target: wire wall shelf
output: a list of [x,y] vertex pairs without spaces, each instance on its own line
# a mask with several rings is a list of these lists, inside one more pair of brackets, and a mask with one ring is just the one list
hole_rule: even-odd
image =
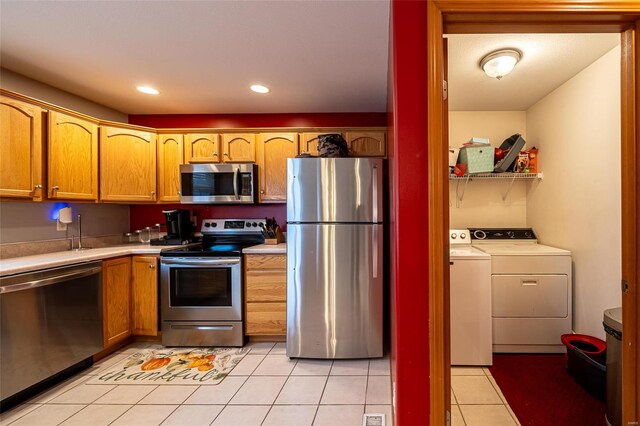
[[502,197],[503,202],[506,200],[516,180],[537,180],[539,181],[543,179],[543,173],[515,173],[505,172],[503,173],[481,173],[469,174],[462,176],[457,176],[452,174],[448,177],[450,181],[456,181],[456,207],[460,207],[463,201],[467,185],[470,180],[509,180],[508,186]]

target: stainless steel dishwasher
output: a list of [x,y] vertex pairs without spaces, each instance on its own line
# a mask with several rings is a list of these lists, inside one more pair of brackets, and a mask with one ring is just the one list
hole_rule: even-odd
[[0,278],[0,400],[4,401],[22,391],[90,357],[103,349],[102,294],[101,262],[91,262],[78,265],[68,266],[9,276]]

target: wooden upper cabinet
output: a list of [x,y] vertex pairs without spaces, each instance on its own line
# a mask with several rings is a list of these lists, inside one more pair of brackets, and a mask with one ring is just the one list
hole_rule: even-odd
[[134,335],[158,336],[158,258],[154,256],[132,256],[132,331]]
[[212,163],[221,162],[220,153],[220,134],[185,134],[185,153],[184,157],[185,163]]
[[349,156],[360,157],[382,157],[386,156],[386,131],[371,131],[369,132],[347,132],[346,137],[350,152]]
[[98,196],[98,126],[97,122],[50,110],[48,124],[48,180],[47,189],[48,197],[54,199],[97,200]]
[[156,200],[156,134],[150,132],[135,130],[129,128],[112,126],[101,126],[100,131],[100,200],[108,201],[148,202]]
[[127,256],[103,261],[102,283],[103,289],[103,326],[104,342],[105,348],[110,346],[130,336],[132,332],[131,321],[131,257]]
[[257,162],[259,169],[260,202],[286,202],[286,175],[287,159],[295,157],[298,153],[298,133],[261,133],[259,137],[259,141],[257,145]]
[[41,201],[43,196],[42,159],[43,140],[42,135],[42,108],[4,96],[0,96],[0,197],[23,198]]
[[[319,136],[325,134],[332,133],[336,132],[306,132],[300,134],[300,154],[310,154],[314,156],[319,156],[318,149]],[[342,134],[343,138],[345,136]]]
[[180,188],[180,165],[184,163],[184,152],[183,135],[179,134],[161,134],[158,138],[158,202],[179,202],[180,198],[179,194]]
[[256,161],[256,134],[249,133],[247,134],[232,134],[225,134],[222,136],[223,140],[223,154],[222,161],[226,163],[240,163],[247,162],[252,163]]

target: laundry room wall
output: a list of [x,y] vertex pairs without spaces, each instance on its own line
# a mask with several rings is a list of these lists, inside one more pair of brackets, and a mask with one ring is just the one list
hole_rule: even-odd
[[529,184],[531,188],[527,197],[527,224],[535,230],[541,243],[571,250],[574,264],[574,328],[576,332],[604,338],[602,323],[603,310],[621,305],[620,279],[621,252],[620,141],[620,47],[618,46],[597,60],[530,108],[526,113],[527,143],[539,147],[539,167],[544,173],[544,181]]
[[[478,180],[469,181],[465,189],[464,181],[451,181],[449,186],[450,218],[450,228],[487,227],[526,227],[526,184],[522,181],[516,181],[505,202],[502,198],[509,184],[508,180]],[[520,133],[527,140],[526,127],[526,111],[449,111],[449,147],[459,147],[472,137],[482,137],[489,138],[491,145],[498,146],[506,139],[516,133]],[[457,194],[461,194],[464,190],[463,202],[458,201]]]

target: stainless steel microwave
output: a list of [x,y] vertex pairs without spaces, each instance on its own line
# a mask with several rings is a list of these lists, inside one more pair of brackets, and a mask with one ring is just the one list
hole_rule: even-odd
[[254,204],[257,200],[257,165],[253,164],[191,164],[180,166],[180,203],[217,204]]

